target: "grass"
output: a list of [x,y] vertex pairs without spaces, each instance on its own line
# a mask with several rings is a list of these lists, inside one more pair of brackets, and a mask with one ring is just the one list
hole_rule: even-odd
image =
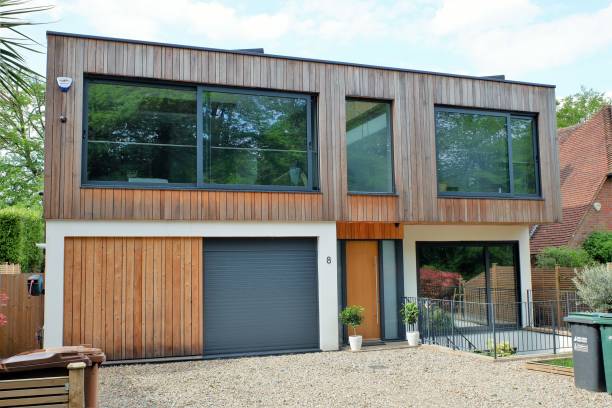
[[552,365],[562,367],[566,367],[570,368],[574,366],[573,363],[573,359],[571,358],[556,358],[558,359],[543,360],[539,361],[540,363]]

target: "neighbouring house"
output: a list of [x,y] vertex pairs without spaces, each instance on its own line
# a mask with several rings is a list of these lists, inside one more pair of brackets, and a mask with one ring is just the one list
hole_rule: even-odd
[[[47,223],[45,346],[87,343],[105,350],[109,360],[173,358],[338,349],[346,339],[337,317],[342,306],[357,304],[366,307],[364,323],[358,330],[368,341],[392,341],[404,337],[398,311],[403,297],[423,296],[421,278],[429,296],[446,297],[478,289],[489,299],[497,290],[509,292],[512,300],[524,299],[530,287],[529,225],[560,222],[559,175],[555,129],[555,87],[511,81],[498,77],[474,77],[272,55],[254,50],[224,50],[49,32],[48,40],[44,210]],[[63,92],[56,84],[57,77],[72,78],[72,86]],[[435,288],[435,269],[445,277]]]
[[559,148],[560,176],[561,180],[562,222],[534,226],[531,239],[531,252],[534,257],[544,248],[554,246],[562,246],[579,247],[591,232],[600,230],[607,231],[612,229],[612,106],[606,106],[584,123],[567,128],[559,129],[557,137]]

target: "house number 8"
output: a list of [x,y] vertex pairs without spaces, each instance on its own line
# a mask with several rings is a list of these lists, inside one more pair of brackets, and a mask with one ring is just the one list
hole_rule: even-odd
[[326,259],[327,264],[331,264],[332,263],[332,259],[329,255]]

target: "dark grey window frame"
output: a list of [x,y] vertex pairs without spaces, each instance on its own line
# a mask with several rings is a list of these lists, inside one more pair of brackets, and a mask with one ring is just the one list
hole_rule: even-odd
[[[541,190],[540,169],[540,160],[538,136],[538,114],[532,113],[467,108],[461,108],[443,105],[435,105],[434,110],[436,174],[436,182],[437,196],[440,198],[481,198],[514,199],[542,200]],[[439,191],[437,169],[438,152],[437,145],[437,124],[435,117],[438,112],[450,112],[468,114],[474,114],[504,117],[506,118],[506,126],[508,150],[508,170],[510,193],[456,192]],[[536,190],[536,194],[514,194],[514,187],[513,161],[512,150],[512,137],[510,129],[510,124],[511,118],[526,119],[531,119],[533,124],[532,129],[532,138],[534,157],[536,176],[535,174]]]
[[[319,156],[318,148],[319,144],[316,140],[315,128],[316,120],[313,112],[316,100],[313,95],[302,93],[277,91],[235,87],[196,84],[136,78],[120,78],[92,75],[86,75],[83,80],[82,145],[81,188],[102,188],[107,187],[127,189],[199,190],[260,191],[296,192],[319,193],[319,172],[314,170],[319,166],[313,160],[314,155]],[[109,181],[93,181],[87,179],[88,150],[88,88],[91,83],[101,83],[170,88],[196,91],[196,158],[197,162],[196,171],[196,183],[141,183]],[[307,147],[308,179],[307,186],[303,187],[264,185],[222,184],[204,183],[204,135],[203,100],[202,96],[205,91],[210,91],[239,94],[271,96],[306,99],[307,115]]]
[[[381,99],[352,96],[347,96],[345,99],[345,110],[346,108],[346,103],[350,101],[356,101],[380,103],[385,103],[389,105],[389,114],[387,126],[389,130],[390,143],[391,147],[391,174],[392,188],[390,192],[379,192],[357,191],[348,190],[347,195],[362,195],[385,196],[396,196],[397,194],[395,178],[395,173],[394,140],[393,121],[394,99]],[[347,164],[346,168],[347,176],[347,188],[348,186],[348,151],[347,152]],[[346,134],[346,120],[344,124]],[[348,150],[346,146],[345,149]]]
[[[483,256],[486,287],[486,303],[490,305],[492,297],[491,293],[489,269],[491,265],[489,247],[512,246],[515,271],[515,292],[517,301],[513,303],[519,305],[524,301],[522,298],[522,288],[519,241],[513,241],[503,240],[501,241],[416,241],[415,244],[416,259],[417,297],[420,297],[421,287],[420,271],[421,267],[421,253],[420,249],[424,247],[476,247],[480,246],[483,247]],[[520,309],[517,305],[518,326],[522,325],[522,314]],[[488,312],[488,325],[493,320],[489,310]]]

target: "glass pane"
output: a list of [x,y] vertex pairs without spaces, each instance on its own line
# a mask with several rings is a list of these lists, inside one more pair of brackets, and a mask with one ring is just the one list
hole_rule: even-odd
[[347,100],[346,107],[347,156],[348,190],[354,192],[381,192],[386,193],[393,192],[392,167],[392,148],[390,122],[390,104],[386,102],[378,102],[351,100]]
[[137,144],[110,142],[90,141],[88,145],[88,174],[89,180],[96,180],[141,183],[196,183],[196,148],[157,145]]
[[537,194],[536,173],[536,166],[534,150],[533,129],[534,124],[531,118],[515,118],[511,118],[510,127],[512,138],[512,159],[514,183],[514,194]]
[[486,302],[486,286],[484,252],[484,246],[464,246],[424,245],[419,247],[419,296],[431,298],[473,302]]
[[207,150],[205,157],[205,181],[209,183],[224,184],[273,185],[308,187],[308,102],[307,98],[215,92],[204,92],[205,136]]
[[395,242],[390,240],[382,241],[382,254],[383,294],[384,302],[383,306],[384,314],[384,339],[395,339],[399,338],[398,324],[399,322],[399,305],[397,281],[397,271],[395,247]]
[[513,245],[488,246],[490,267],[489,275],[490,283],[491,301],[496,303],[495,316],[496,324],[501,325],[505,324],[515,325],[518,321],[518,312],[519,312],[517,292],[517,286],[518,282],[515,264],[514,249]]
[[517,302],[517,283],[514,254],[514,249],[513,245],[501,245],[497,246],[488,246],[491,268],[491,276],[490,280],[492,300],[496,302]]
[[438,187],[440,192],[487,193],[510,193],[508,155],[508,145],[506,123],[506,117],[502,116],[442,111],[436,111],[436,138]]
[[210,149],[208,177],[207,182],[215,184],[294,186],[306,187],[308,182],[307,167],[307,155],[303,152],[268,150],[259,150],[232,148],[224,148],[214,147]]
[[194,89],[190,89],[132,84],[104,83],[90,82],[87,90],[88,126],[87,166],[88,170],[88,180],[107,181],[177,183],[194,183],[196,179],[196,93]]

